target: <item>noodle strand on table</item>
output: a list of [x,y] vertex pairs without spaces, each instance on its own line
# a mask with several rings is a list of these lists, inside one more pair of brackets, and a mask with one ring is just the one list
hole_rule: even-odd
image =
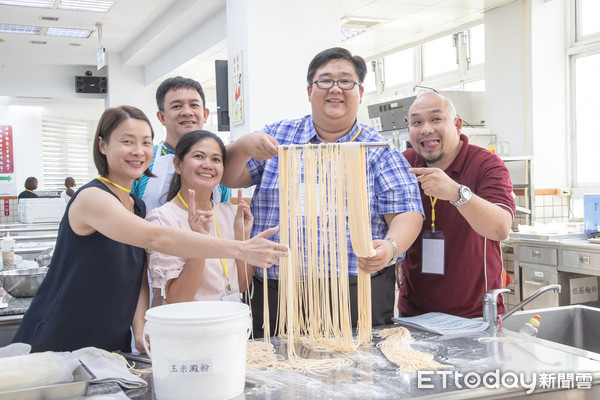
[[439,363],[433,359],[433,354],[422,352],[412,349],[411,345],[414,341],[409,331],[404,327],[397,327],[383,330],[379,332],[379,336],[385,338],[385,340],[377,344],[386,358],[398,366],[397,373],[402,373],[423,370],[432,370],[453,368],[453,366]]

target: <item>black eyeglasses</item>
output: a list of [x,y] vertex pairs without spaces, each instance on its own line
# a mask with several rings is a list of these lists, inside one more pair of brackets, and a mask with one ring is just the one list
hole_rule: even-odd
[[336,84],[340,89],[345,90],[349,90],[353,89],[356,85],[361,86],[361,84],[355,81],[347,79],[336,80],[328,79],[320,79],[322,80],[317,80],[311,83],[316,85],[319,89],[330,89]]

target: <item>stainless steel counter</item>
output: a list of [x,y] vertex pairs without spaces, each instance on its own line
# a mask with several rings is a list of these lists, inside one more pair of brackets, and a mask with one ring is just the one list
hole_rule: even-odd
[[[411,331],[416,340],[412,348],[434,354],[436,360],[455,367],[440,373],[431,372],[396,374],[396,366],[389,362],[376,346],[366,347],[346,356],[354,361],[354,366],[331,371],[316,371],[303,373],[286,370],[258,373],[248,371],[245,390],[239,399],[399,399],[418,398],[423,400],[435,398],[454,399],[538,398],[549,399],[597,399],[600,395],[600,362],[588,358],[589,353],[581,351],[569,352],[559,346],[547,346],[548,342],[507,331],[501,331],[495,339],[481,333],[463,336],[438,336],[416,330]],[[150,373],[143,376],[150,384],[145,393],[129,394],[132,399],[149,400],[154,398]],[[318,353],[298,347],[298,353],[305,357],[320,357]],[[286,343],[274,337],[273,341],[280,353],[285,354]],[[477,380],[486,377],[490,378],[487,386],[491,386],[496,375],[498,382],[497,387],[488,388]],[[92,384],[90,394],[104,388]],[[493,340],[482,344],[478,339],[486,336]],[[517,382],[512,384],[511,377],[517,377]],[[516,341],[506,343],[506,337]],[[531,394],[526,394],[527,389],[532,388]]]

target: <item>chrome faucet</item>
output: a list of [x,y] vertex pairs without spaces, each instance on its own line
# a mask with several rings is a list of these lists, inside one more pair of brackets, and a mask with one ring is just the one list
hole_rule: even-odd
[[[482,299],[483,305],[483,321],[488,323],[488,329],[496,329],[498,323],[497,306],[497,299],[499,294],[511,292],[511,290],[507,288],[501,288],[488,291],[485,292]],[[547,291],[553,290],[559,294],[561,291],[561,285],[555,284],[542,287],[528,297],[523,300],[510,310],[501,315],[501,319],[505,320],[517,311]]]

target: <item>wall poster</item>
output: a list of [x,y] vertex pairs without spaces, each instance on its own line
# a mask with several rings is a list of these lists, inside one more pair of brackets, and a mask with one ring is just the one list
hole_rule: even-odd
[[243,98],[243,81],[242,77],[243,73],[242,64],[242,52],[240,51],[234,55],[232,61],[232,98],[232,106],[231,119],[233,124],[238,124],[243,123],[244,119]]
[[6,125],[0,125],[0,195],[10,195],[13,191],[15,186],[13,181],[14,175],[14,164],[13,141],[12,126]]

